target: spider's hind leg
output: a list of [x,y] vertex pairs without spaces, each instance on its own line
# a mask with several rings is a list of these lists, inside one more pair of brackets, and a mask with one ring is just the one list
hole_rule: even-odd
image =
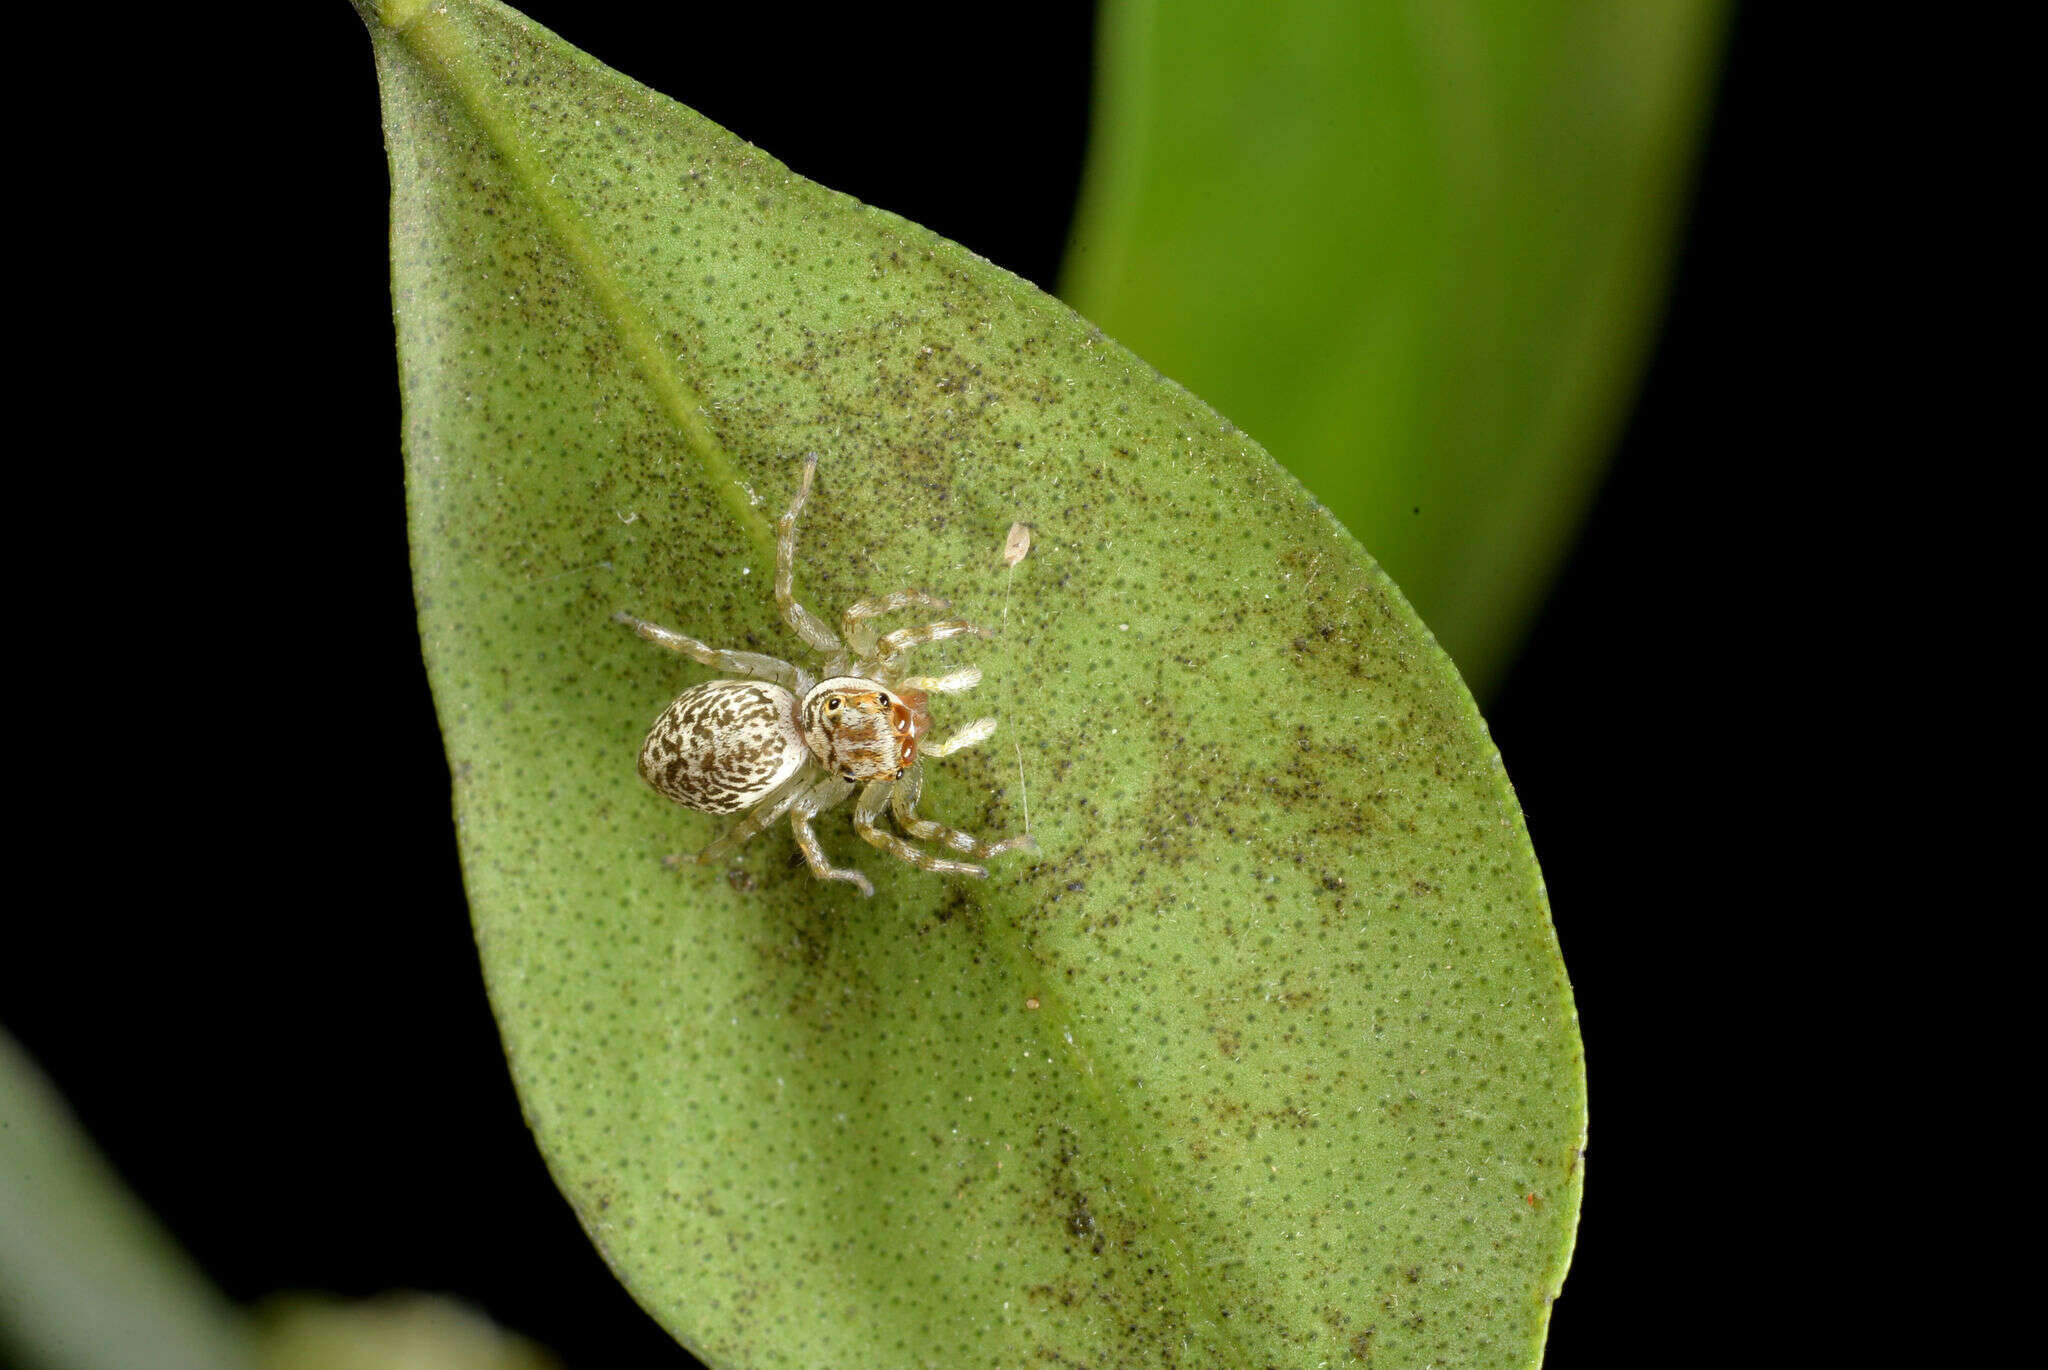
[[799,800],[815,772],[804,766],[766,799],[754,808],[737,824],[695,855],[694,860],[701,865],[718,861],[773,824]]

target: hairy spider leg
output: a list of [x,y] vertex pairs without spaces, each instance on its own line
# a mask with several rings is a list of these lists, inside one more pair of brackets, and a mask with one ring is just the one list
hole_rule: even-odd
[[804,792],[815,780],[816,771],[806,764],[752,810],[738,823],[698,853],[694,859],[698,864],[709,864],[718,861],[773,824],[799,800]]
[[937,759],[980,743],[993,734],[997,726],[997,720],[991,716],[976,720],[958,731],[946,740],[925,745],[920,749],[924,756]]
[[854,824],[856,831],[865,841],[905,862],[930,872],[959,874],[985,878],[989,872],[982,866],[935,856],[891,833],[882,830],[874,824],[889,805],[891,792],[900,781],[877,780],[864,787],[855,809]]
[[716,649],[688,636],[635,617],[622,611],[612,615],[615,620],[632,628],[641,638],[689,657],[705,665],[726,673],[764,679],[791,691],[801,697],[814,683],[806,672],[788,662],[764,654]]
[[950,600],[916,590],[904,590],[880,597],[858,601],[844,610],[842,630],[847,644],[855,655],[862,657],[871,656],[875,650],[873,626],[863,621],[888,613],[911,607],[923,607],[942,611],[952,606]]
[[943,694],[964,692],[978,685],[983,677],[979,666],[968,666],[943,676],[907,677],[896,682],[899,689],[923,691],[928,694]]
[[894,783],[890,804],[898,825],[912,836],[927,842],[935,842],[961,853],[985,860],[1011,850],[1036,850],[1036,844],[1028,833],[994,842],[989,842],[917,814],[916,806],[921,796],[924,777],[921,762],[912,766],[904,777]]
[[777,603],[785,622],[813,649],[827,654],[843,651],[843,644],[824,622],[797,602],[793,595],[793,575],[797,520],[810,492],[818,459],[814,453],[806,458],[800,489],[788,511],[778,521],[777,559],[774,589]]
[[901,629],[887,634],[877,644],[875,660],[883,670],[893,669],[898,658],[909,650],[929,643],[966,635],[994,638],[994,631],[963,621],[953,620],[932,623],[918,627]]
[[806,790],[789,811],[791,826],[796,840],[815,876],[820,879],[841,880],[855,885],[864,896],[872,896],[873,888],[866,876],[856,869],[831,867],[821,845],[810,822],[819,812],[840,802],[852,792],[853,786],[835,776],[827,776]]

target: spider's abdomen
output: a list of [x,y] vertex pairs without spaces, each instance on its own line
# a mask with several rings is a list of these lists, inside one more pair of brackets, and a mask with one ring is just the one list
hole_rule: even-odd
[[804,764],[810,754],[795,721],[795,696],[770,682],[743,680],[715,680],[693,687],[674,699],[649,731],[639,758],[640,775],[658,792],[690,808],[714,814],[731,814],[760,802]]

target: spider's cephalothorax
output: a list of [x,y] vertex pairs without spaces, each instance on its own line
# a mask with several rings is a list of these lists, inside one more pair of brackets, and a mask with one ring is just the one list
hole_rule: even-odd
[[981,718],[943,742],[922,742],[931,722],[928,695],[970,690],[981,678],[974,666],[937,677],[899,676],[901,656],[920,645],[962,635],[992,636],[987,630],[955,619],[899,630],[877,639],[870,618],[912,606],[945,609],[949,602],[917,591],[903,591],[850,605],[843,617],[844,641],[792,597],[795,526],[815,476],[815,456],[806,461],[800,491],[778,525],[776,597],[785,621],[822,658],[820,679],[789,663],[762,654],[720,650],[622,612],[614,616],[643,637],[742,679],[713,680],[684,691],[656,720],[642,748],[639,772],[654,789],[688,807],[719,815],[751,810],[741,822],[697,856],[700,862],[714,862],[788,813],[797,842],[818,878],[844,880],[870,895],[873,887],[860,871],[829,866],[810,821],[864,783],[855,811],[855,828],[867,842],[925,870],[986,876],[985,866],[936,856],[875,825],[886,807],[911,836],[981,860],[1032,844],[1028,834],[991,843],[917,815],[924,756],[936,759],[987,738],[996,721]]
[[916,760],[918,740],[931,724],[925,691],[901,686],[894,694],[878,681],[844,675],[819,682],[804,699],[799,713],[804,739],[822,767],[848,781],[899,779]]

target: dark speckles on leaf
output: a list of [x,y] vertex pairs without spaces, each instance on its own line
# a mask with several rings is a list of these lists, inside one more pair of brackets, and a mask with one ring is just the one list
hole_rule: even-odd
[[1086,1195],[1077,1192],[1072,1196],[1073,1201],[1067,1217],[1067,1227],[1070,1234],[1077,1239],[1088,1242],[1093,1250],[1100,1253],[1101,1245],[1094,1217],[1090,1211]]

